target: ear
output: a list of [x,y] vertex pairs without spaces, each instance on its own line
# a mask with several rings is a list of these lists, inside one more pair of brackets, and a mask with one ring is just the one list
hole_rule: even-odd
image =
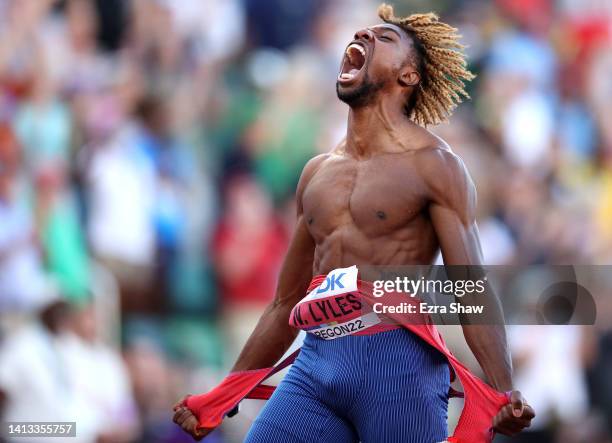
[[408,64],[400,70],[398,81],[402,86],[416,86],[420,81],[420,75],[414,68],[411,64]]

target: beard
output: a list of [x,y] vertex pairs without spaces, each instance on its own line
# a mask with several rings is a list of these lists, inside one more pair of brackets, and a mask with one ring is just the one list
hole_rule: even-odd
[[360,85],[350,87],[346,89],[341,89],[340,83],[336,81],[336,89],[337,97],[352,108],[357,108],[365,106],[373,102],[374,98],[383,85],[382,83],[373,83],[366,72]]

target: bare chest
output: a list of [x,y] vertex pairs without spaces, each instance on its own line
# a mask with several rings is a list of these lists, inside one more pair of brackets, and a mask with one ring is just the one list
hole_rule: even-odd
[[388,235],[408,225],[413,219],[422,215],[426,202],[423,190],[423,183],[409,161],[389,156],[383,159],[374,159],[363,161],[340,158],[325,163],[311,179],[303,194],[304,217],[309,230],[315,239],[320,239],[345,226],[355,227],[370,238]]

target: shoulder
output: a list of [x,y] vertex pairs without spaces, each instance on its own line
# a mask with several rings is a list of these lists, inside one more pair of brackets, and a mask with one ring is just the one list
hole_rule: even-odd
[[466,167],[460,156],[454,153],[448,144],[440,139],[441,143],[436,143],[418,150],[415,154],[415,163],[429,194],[430,198],[435,201],[449,206],[464,205],[468,203],[471,207],[475,202],[476,193],[474,184]]
[[301,174],[300,181],[306,180],[310,180],[326,160],[331,157],[332,153],[323,153],[325,154],[320,154],[310,159],[305,165],[303,169]]
[[305,165],[302,171],[298,184],[297,194],[300,194],[311,179],[316,173],[322,165],[331,155],[330,153],[325,153],[316,156],[310,159]]
[[461,157],[454,153],[450,147],[445,144],[434,144],[418,149],[415,153],[414,158],[416,163],[419,167],[420,172],[427,178],[434,178],[450,180],[468,175],[467,169]]
[[312,158],[305,164],[298,182],[296,193],[296,199],[298,206],[298,213],[301,212],[301,204],[302,196],[308,184],[312,178],[320,168],[323,164],[332,154],[328,153],[324,153],[316,156]]

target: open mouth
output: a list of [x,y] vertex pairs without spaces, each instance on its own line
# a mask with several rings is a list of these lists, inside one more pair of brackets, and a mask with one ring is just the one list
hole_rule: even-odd
[[364,47],[357,43],[352,43],[346,49],[338,80],[342,82],[349,82],[355,79],[364,66],[366,59],[366,52]]

